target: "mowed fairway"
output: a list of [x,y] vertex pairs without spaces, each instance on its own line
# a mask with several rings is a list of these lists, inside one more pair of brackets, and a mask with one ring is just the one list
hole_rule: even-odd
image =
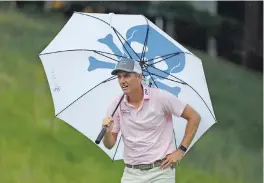
[[[50,16],[27,16],[22,13],[2,11],[0,15],[0,113],[1,120],[0,127],[0,183],[7,183],[115,183],[120,182],[124,166],[123,162],[113,162],[98,148],[84,136],[69,126],[64,122],[58,119],[52,120],[54,115],[53,108],[53,103],[50,95],[49,88],[41,62],[37,56],[56,35],[66,22],[62,18]],[[218,123],[206,134],[186,156],[177,169],[177,182],[182,183],[246,183],[250,182],[260,183],[262,179],[262,153],[260,147],[262,143],[262,87],[262,77],[252,72],[246,71],[222,60],[212,58],[203,53],[194,51],[203,61],[207,80]],[[248,149],[249,144],[254,145],[253,150]]]

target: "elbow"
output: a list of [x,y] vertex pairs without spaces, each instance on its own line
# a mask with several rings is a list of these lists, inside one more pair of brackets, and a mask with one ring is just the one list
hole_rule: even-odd
[[200,124],[201,118],[200,114],[190,106],[188,104],[182,115],[182,117],[186,119],[188,121],[198,126]]
[[104,146],[109,150],[113,149],[109,146]]
[[103,143],[106,149],[107,148],[109,150],[111,150],[113,146],[109,144],[104,141],[103,142]]
[[195,118],[194,116],[195,120],[196,124],[197,122],[197,125],[199,125],[201,120],[201,117],[199,113],[196,113]]
[[199,113],[197,113],[197,119],[199,123],[201,121],[201,117]]
[[104,140],[103,143],[105,147],[109,150],[110,150],[114,147],[115,143],[107,142]]
[[114,146],[106,145],[104,146],[109,150],[111,150],[113,147]]

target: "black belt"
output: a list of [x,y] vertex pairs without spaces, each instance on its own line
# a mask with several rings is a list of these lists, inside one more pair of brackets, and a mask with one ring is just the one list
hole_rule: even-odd
[[126,164],[126,167],[136,169],[144,170],[148,170],[152,169],[156,167],[159,167],[165,159],[161,159],[163,160],[158,160],[153,163],[149,164],[144,164],[132,165]]

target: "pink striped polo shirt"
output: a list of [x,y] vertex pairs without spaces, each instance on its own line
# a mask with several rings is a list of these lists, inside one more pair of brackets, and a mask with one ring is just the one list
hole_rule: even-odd
[[[141,105],[138,109],[128,103],[126,96],[125,96],[113,118],[114,120],[112,132],[118,133],[121,131],[124,144],[124,162],[128,164],[137,164],[152,163],[157,160],[164,158],[168,154],[175,150],[174,142],[173,127],[172,115],[180,117],[186,105],[183,101],[180,101],[177,97],[166,91],[155,88],[151,88],[147,86],[143,86],[144,92],[144,99]],[[120,96],[114,100],[107,113],[110,117],[112,112],[120,100]]]

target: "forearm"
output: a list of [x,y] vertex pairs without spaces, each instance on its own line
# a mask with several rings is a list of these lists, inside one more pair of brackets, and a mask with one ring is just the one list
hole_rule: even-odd
[[115,144],[115,139],[112,133],[107,131],[104,136],[103,141],[105,147],[109,149],[111,149]]
[[195,115],[191,118],[187,120],[187,125],[185,130],[185,134],[181,143],[184,147],[188,148],[192,141],[197,131],[198,127],[200,123],[200,116],[197,114]]

